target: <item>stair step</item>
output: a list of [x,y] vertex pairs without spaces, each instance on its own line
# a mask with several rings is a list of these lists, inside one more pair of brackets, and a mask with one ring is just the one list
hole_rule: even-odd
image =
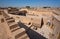
[[9,18],[5,18],[6,20],[15,19],[12,17],[7,17]]
[[30,39],[28,36],[26,39]]
[[16,22],[11,22],[9,23],[7,24],[9,25],[14,24]]
[[10,29],[15,29],[13,28],[19,27],[18,24],[13,24],[9,25],[10,27]]
[[12,22],[14,23],[10,23],[8,24],[9,26],[18,25],[16,22]]
[[20,37],[26,33],[24,28],[20,28],[22,29],[19,29],[14,32],[12,32],[13,36],[15,36],[16,39]]
[[9,23],[14,22],[16,21],[14,19],[5,20]]
[[19,29],[20,29],[19,25],[18,27],[11,29],[11,32],[13,32]]
[[28,35],[25,33],[25,34],[18,38],[19,39],[29,39]]

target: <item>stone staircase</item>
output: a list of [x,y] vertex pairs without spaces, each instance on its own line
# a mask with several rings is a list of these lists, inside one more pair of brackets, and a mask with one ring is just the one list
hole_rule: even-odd
[[[27,34],[25,29],[24,28],[20,28],[18,24],[19,23],[16,23],[14,18],[12,17],[8,17],[10,16],[3,15],[8,25],[13,38],[14,39],[29,39],[28,35]],[[10,37],[9,39],[11,39]]]
[[29,39],[28,34],[27,36],[26,32],[24,28],[20,28],[18,24],[19,23],[16,23],[13,17],[7,17],[9,18],[5,18],[11,31],[13,36],[16,38],[14,39]]
[[17,30],[20,29],[20,28],[13,18],[14,17],[7,17],[9,18],[5,18],[11,31],[12,32]]

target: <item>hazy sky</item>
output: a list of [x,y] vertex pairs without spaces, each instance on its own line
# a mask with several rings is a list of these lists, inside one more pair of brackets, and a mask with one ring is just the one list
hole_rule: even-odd
[[0,7],[7,7],[11,6],[16,7],[28,6],[37,7],[47,6],[56,7],[60,7],[60,0],[0,0]]

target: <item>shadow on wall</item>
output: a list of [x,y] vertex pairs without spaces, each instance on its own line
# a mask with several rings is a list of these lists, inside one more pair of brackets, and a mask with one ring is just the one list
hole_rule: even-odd
[[18,22],[19,26],[22,28],[26,29],[26,32],[30,38],[31,39],[47,39],[38,33],[27,27],[27,26],[20,22]]

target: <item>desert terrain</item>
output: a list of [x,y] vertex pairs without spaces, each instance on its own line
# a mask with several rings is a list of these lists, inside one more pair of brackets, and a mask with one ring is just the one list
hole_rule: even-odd
[[23,8],[17,8],[9,7],[7,8],[0,8],[0,39],[60,39],[60,8],[25,8],[27,7]]

